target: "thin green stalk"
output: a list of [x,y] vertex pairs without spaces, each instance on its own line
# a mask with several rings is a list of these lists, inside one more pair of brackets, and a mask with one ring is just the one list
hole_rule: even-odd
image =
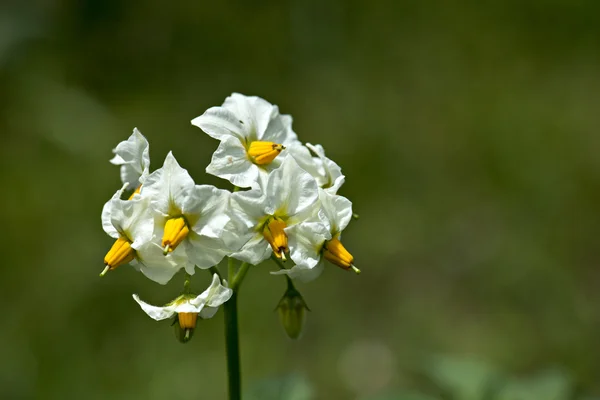
[[232,282],[236,273],[236,267],[235,262],[236,260],[232,258],[229,258],[228,261],[228,279],[231,283]]
[[231,288],[235,291],[238,290],[245,276],[249,269],[250,265],[249,263],[244,262],[242,264],[232,280],[231,284]]
[[191,289],[190,288],[192,276],[186,272],[185,274],[184,287],[184,293],[190,293]]
[[228,374],[229,400],[241,400],[241,373],[240,362],[239,335],[237,301],[238,292],[241,284],[250,266],[247,262],[242,264],[236,273],[235,260],[230,257],[228,265],[228,278],[230,282],[230,286],[233,291],[231,298],[224,304],[225,324],[226,350]]
[[229,400],[241,400],[241,374],[240,363],[239,340],[239,336],[237,312],[237,291],[234,290],[230,299],[224,304],[225,324],[226,348],[228,376]]

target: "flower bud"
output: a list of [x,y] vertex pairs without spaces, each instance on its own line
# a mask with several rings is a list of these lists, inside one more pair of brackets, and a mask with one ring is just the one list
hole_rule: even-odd
[[287,335],[292,339],[297,339],[302,332],[306,314],[305,311],[310,310],[299,292],[295,288],[290,278],[286,276],[288,283],[288,288],[279,302],[277,308],[281,323],[285,330]]

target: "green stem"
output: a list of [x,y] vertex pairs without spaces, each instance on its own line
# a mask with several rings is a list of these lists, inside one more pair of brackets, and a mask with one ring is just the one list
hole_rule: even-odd
[[241,400],[241,374],[240,361],[239,338],[237,299],[239,288],[250,266],[247,262],[242,264],[236,273],[235,259],[230,258],[228,264],[228,278],[230,282],[230,286],[233,291],[231,298],[224,304],[226,349],[228,374],[229,400]]
[[190,293],[190,288],[192,276],[186,272],[185,274],[184,289],[184,293]]
[[232,258],[229,258],[228,261],[228,279],[231,283],[232,282],[236,273],[236,267],[235,262],[236,260]]
[[244,262],[242,264],[232,280],[231,284],[231,288],[235,291],[239,290],[239,286],[240,286],[245,276],[249,269],[250,265],[249,263]]
[[241,400],[241,374],[240,363],[239,340],[239,336],[237,312],[237,293],[235,289],[230,299],[224,304],[225,324],[226,349],[228,376],[229,400]]

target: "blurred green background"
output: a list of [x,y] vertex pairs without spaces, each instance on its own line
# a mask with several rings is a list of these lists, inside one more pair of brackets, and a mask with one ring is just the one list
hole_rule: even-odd
[[[0,7],[0,170],[3,256],[0,292],[4,307],[0,333],[0,399],[225,399],[226,382],[222,314],[201,323],[190,344],[178,344],[168,324],[150,320],[131,298],[132,292],[157,305],[173,299],[181,288],[181,275],[162,288],[125,265],[100,280],[103,256],[112,242],[99,225],[101,207],[120,185],[118,168],[108,163],[113,147],[137,126],[150,142],[153,169],[170,149],[198,182],[228,188],[228,183],[203,173],[218,143],[190,124],[190,120],[234,91],[264,97],[294,117],[294,128],[303,141],[323,144],[329,157],[341,164],[347,180],[340,193],[350,198],[361,218],[350,225],[343,238],[363,272],[359,277],[330,266],[319,280],[299,287],[311,309],[302,340],[287,339],[273,310],[285,288],[285,280],[267,274],[276,267],[268,262],[251,270],[240,295],[243,381],[249,399],[409,399],[588,400],[600,395],[600,271],[598,264],[600,213],[600,3],[593,1],[370,1],[318,0],[182,2],[98,0],[46,1],[3,1]],[[199,273],[192,286],[201,291],[209,282],[209,274]]]

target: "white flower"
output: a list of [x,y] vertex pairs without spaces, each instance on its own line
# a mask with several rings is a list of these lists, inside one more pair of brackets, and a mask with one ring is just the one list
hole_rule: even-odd
[[191,294],[184,294],[163,307],[159,307],[148,304],[141,300],[137,294],[133,295],[134,300],[139,304],[144,312],[156,321],[160,321],[171,317],[177,314],[179,326],[186,331],[186,339],[188,339],[196,325],[198,316],[204,319],[212,318],[218,310],[218,307],[230,299],[233,293],[232,289],[228,288],[225,279],[222,285],[218,275],[214,274],[211,285],[202,293],[198,296]]
[[137,128],[134,128],[132,135],[125,141],[120,142],[113,151],[116,155],[109,161],[113,164],[121,166],[120,171],[122,182],[126,185],[126,189],[136,189],[145,179],[149,173],[150,162],[149,155],[149,145],[146,139]]
[[228,180],[236,186],[241,187],[250,187],[260,180],[265,180],[268,173],[279,166],[282,156],[276,157],[288,146],[298,142],[296,135],[291,128],[292,120],[291,116],[279,114],[278,107],[269,103],[262,98],[234,93],[225,100],[222,106],[210,108],[202,115],[192,120],[192,124],[198,126],[210,136],[221,141],[220,145],[213,155],[210,165],[206,168],[206,172]]
[[[299,165],[314,177],[317,181],[319,187],[324,189],[331,194],[336,194],[339,189],[343,184],[346,177],[342,174],[341,169],[335,162],[325,156],[325,151],[321,145],[313,145],[307,142],[306,146],[298,145],[293,145],[288,148],[288,152],[295,158]],[[314,157],[311,152],[316,155]]]
[[344,197],[332,194],[323,189],[319,189],[319,194],[321,206],[318,217],[291,227],[288,232],[290,237],[290,256],[296,265],[290,269],[276,271],[271,274],[287,274],[291,277],[306,281],[312,280],[319,276],[322,271],[325,259],[346,270],[352,269],[357,273],[361,272],[353,265],[354,257],[345,249],[340,240],[342,231],[346,228],[352,217],[352,203]]
[[255,265],[265,260],[273,253],[279,258],[285,259],[285,253],[288,249],[288,233],[290,228],[299,223],[315,216],[319,208],[317,183],[312,176],[298,166],[293,157],[287,157],[283,162],[281,167],[271,173],[262,190],[258,189],[240,192],[236,192],[231,195],[231,214],[242,226],[240,235],[245,243],[239,252],[232,254],[233,257],[249,263]]
[[193,270],[193,265],[189,265],[186,258],[181,253],[173,254],[168,257],[162,256],[162,250],[158,244],[153,241],[153,219],[149,211],[149,199],[136,194],[131,200],[120,200],[121,189],[113,197],[104,207],[102,215],[102,222],[105,232],[116,240],[104,259],[105,268],[101,275],[123,264],[130,263],[150,279],[165,285],[179,269],[184,268]]
[[[154,218],[155,235],[162,238],[162,246],[165,254],[172,252],[181,245],[191,262],[202,268],[209,268],[219,263],[237,239],[224,229],[230,219],[225,212],[229,202],[229,192],[207,185],[196,185],[187,171],[180,167],[171,152],[166,157],[163,167],[150,174],[141,189],[141,196],[149,198],[151,208]],[[193,274],[193,270],[188,272]]]

